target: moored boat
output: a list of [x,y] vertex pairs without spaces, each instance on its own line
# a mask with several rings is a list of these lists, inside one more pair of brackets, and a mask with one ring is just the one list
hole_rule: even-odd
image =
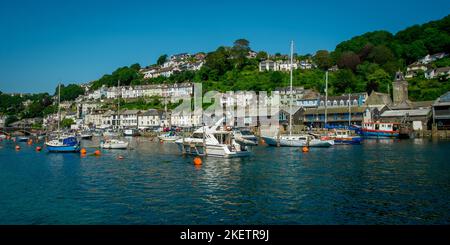
[[294,135],[281,135],[278,137],[274,137],[264,136],[262,137],[265,143],[269,145],[269,146],[292,147],[301,147],[305,146],[314,147],[329,147],[334,145],[335,144],[333,140],[321,139],[317,138],[312,135],[296,135],[292,134]]
[[335,144],[338,145],[354,145],[361,144],[363,140],[360,136],[355,136],[351,135],[351,131],[349,130],[348,130],[337,129],[332,132],[326,136],[325,136],[321,139],[327,139],[334,140]]
[[181,137],[174,132],[175,131],[171,131],[165,134],[159,135],[158,138],[162,141],[173,142],[181,138]]
[[105,149],[127,149],[129,144],[129,142],[123,140],[115,139],[107,139],[100,142],[100,148]]
[[222,124],[223,119],[213,126],[204,126],[196,130],[191,137],[179,139],[175,141],[179,148],[181,152],[185,154],[196,155],[203,155],[215,157],[222,157],[226,158],[239,157],[245,157],[251,154],[247,147],[236,142],[233,136],[233,131],[225,130],[219,126],[217,126]]
[[72,136],[62,136],[55,139],[49,141],[44,144],[49,152],[79,152],[80,150],[80,143],[76,137]]
[[258,145],[258,139],[250,130],[246,129],[241,129],[239,130],[234,130],[233,134],[236,142],[242,145],[250,146],[254,146]]
[[363,137],[372,138],[398,138],[399,136],[399,123],[381,122],[367,122],[363,123],[361,128],[359,132]]

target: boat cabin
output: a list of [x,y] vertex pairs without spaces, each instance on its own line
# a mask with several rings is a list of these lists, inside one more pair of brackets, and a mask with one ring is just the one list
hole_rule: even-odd
[[362,128],[364,129],[380,131],[392,131],[394,132],[399,130],[399,123],[395,123],[379,122],[365,122],[367,123],[363,123]]

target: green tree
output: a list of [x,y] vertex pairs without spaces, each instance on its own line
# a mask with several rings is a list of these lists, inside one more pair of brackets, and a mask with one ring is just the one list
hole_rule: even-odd
[[347,69],[342,69],[335,73],[337,74],[333,82],[332,80],[331,83],[332,87],[333,85],[334,91],[337,95],[338,94],[350,92],[354,92],[356,87],[357,87],[357,80],[355,76],[351,70]]
[[314,61],[320,69],[325,70],[329,69],[333,64],[331,57],[328,51],[326,50],[318,50],[313,58]]
[[71,125],[75,124],[74,120],[70,118],[64,118],[61,122],[61,127],[66,128],[70,128]]
[[[76,99],[79,95],[83,95],[85,91],[84,90],[80,85],[76,84],[70,84],[66,86],[62,84],[61,85],[61,89],[60,96],[61,94],[60,100],[63,101],[71,101]],[[57,96],[59,87],[57,86],[55,90],[55,91],[54,95]]]
[[387,88],[388,84],[390,84],[392,79],[391,78],[389,74],[387,73],[382,69],[378,69],[373,72],[373,73],[368,75],[367,77],[368,81],[366,87],[366,92],[370,93],[373,91],[387,92]]
[[157,59],[157,63],[155,64],[160,65],[161,65],[165,63],[168,57],[168,55],[166,54],[164,54],[158,57],[160,58]]
[[361,62],[359,56],[354,53],[355,52],[349,51],[348,52],[344,52],[340,57],[337,63],[339,67],[339,68],[348,69],[355,71],[357,67]]
[[374,47],[369,54],[367,58],[371,61],[378,64],[382,65],[390,61],[394,60],[394,56],[391,50],[387,47],[383,45],[379,45],[379,46]]

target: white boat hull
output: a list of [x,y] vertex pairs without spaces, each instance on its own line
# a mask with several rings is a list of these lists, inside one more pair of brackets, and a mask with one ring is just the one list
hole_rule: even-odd
[[231,158],[236,157],[243,157],[250,156],[251,153],[249,151],[237,149],[230,149],[229,146],[222,144],[216,145],[212,145],[206,144],[206,153],[203,145],[201,141],[197,142],[198,141],[191,141],[190,143],[184,142],[182,140],[178,140],[175,142],[178,146],[180,151],[183,153],[191,155],[205,155],[213,157]]
[[[329,147],[335,144],[333,140],[325,140],[313,139],[308,142],[306,141],[308,140],[303,140],[284,138],[280,137],[279,142],[279,146],[282,147],[302,147],[306,146],[313,147]],[[278,146],[278,139],[275,137],[261,137],[264,139],[265,143],[269,145],[270,146]]]
[[105,149],[127,149],[129,144],[128,142],[110,142],[112,143],[107,142],[103,142],[100,144],[100,148]]

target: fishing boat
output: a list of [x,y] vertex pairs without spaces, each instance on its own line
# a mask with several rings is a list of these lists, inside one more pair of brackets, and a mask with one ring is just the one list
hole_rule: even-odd
[[[105,139],[101,140],[100,143],[100,148],[105,149],[127,149],[130,142],[116,138],[107,138],[108,136],[117,137],[120,135],[117,131],[113,130],[110,131],[106,131],[103,135],[105,136]],[[116,127],[117,129],[120,125],[120,117],[119,113],[120,109],[120,99],[118,100],[117,109],[117,115]],[[118,87],[120,91],[120,79],[118,82]]]
[[399,136],[399,128],[400,124],[398,123],[382,122],[365,122],[358,131],[363,137],[372,138],[398,138]]
[[236,142],[233,136],[233,132],[224,129],[220,126],[224,119],[220,119],[219,122],[212,126],[203,126],[193,132],[191,137],[179,139],[175,141],[180,150],[183,154],[218,157],[228,158],[249,156],[251,154],[247,147]]
[[60,108],[60,83],[58,86],[58,129],[56,138],[55,138],[44,143],[46,147],[49,152],[79,152],[80,150],[80,143],[78,139],[74,136],[68,135],[61,135],[60,126],[61,117]]
[[174,132],[175,131],[171,131],[169,132],[158,136],[158,137],[161,141],[172,142],[173,142],[181,138],[181,137]]
[[250,130],[246,129],[242,129],[238,130],[234,130],[233,132],[234,138],[236,142],[242,145],[251,146],[257,146],[258,144],[258,139]]
[[357,145],[362,143],[363,139],[359,136],[355,136],[351,135],[351,131],[350,130],[336,129],[328,134],[327,136],[322,137],[322,139],[333,140],[336,145]]
[[80,143],[76,137],[72,136],[63,136],[49,141],[45,143],[46,147],[49,152],[79,152],[80,150]]

